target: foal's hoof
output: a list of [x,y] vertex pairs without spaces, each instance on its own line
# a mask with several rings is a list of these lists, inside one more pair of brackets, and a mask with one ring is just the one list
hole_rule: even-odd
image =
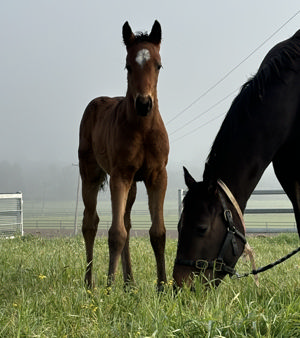
[[131,281],[124,282],[123,288],[124,290],[124,292],[131,292],[135,290],[136,288],[135,282],[131,280]]
[[95,288],[95,281],[93,280],[85,279],[85,285],[88,290],[90,290]]
[[163,281],[159,282],[158,281],[156,288],[158,293],[163,293],[166,289],[167,283]]

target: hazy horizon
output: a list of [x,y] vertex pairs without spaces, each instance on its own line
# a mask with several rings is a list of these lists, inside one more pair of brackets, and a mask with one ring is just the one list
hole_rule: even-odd
[[[122,41],[122,26],[127,20],[134,31],[150,31],[155,19],[159,21],[162,27],[161,53],[163,68],[160,75],[158,87],[159,107],[170,137],[170,152],[168,170],[174,177],[170,182],[184,187],[182,165],[186,166],[197,180],[201,180],[205,161],[216,134],[227,111],[238,90],[248,78],[255,74],[264,56],[276,44],[294,34],[299,28],[299,16],[292,18],[299,10],[299,3],[295,0],[284,3],[278,0],[242,2],[236,0],[207,2],[201,1],[173,1],[172,5],[154,0],[147,9],[135,0],[128,2],[119,1],[103,3],[93,0],[86,2],[75,0],[43,2],[36,0],[3,2],[0,6],[2,52],[0,56],[0,112],[1,116],[0,133],[2,141],[0,147],[0,161],[18,165],[23,168],[28,165],[44,167],[56,165],[61,168],[78,162],[77,155],[79,125],[84,110],[89,101],[98,96],[118,96],[126,94],[125,47]],[[260,185],[266,186],[277,185],[272,169],[268,168]],[[78,178],[75,172],[75,186]]]

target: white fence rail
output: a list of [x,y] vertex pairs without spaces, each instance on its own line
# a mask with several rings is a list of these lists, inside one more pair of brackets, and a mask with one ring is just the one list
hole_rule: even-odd
[[[255,232],[296,232],[296,228],[294,216],[291,204],[282,191],[278,191],[255,191],[248,204],[245,215],[245,220],[248,233]],[[24,209],[24,232],[37,233],[45,231],[61,232],[62,233],[67,232],[75,234],[74,227],[80,233],[83,211],[83,204],[80,199],[78,204],[73,201],[49,201],[38,200],[34,201],[26,201],[26,206]],[[132,211],[132,231],[137,230],[149,230],[151,223],[147,201],[136,201]],[[166,228],[170,231],[177,231],[178,215],[181,211],[181,205],[184,192],[181,189],[178,193],[178,200],[169,200],[165,201],[164,214]],[[109,198],[102,199],[100,198],[98,202],[98,212],[100,217],[99,230],[108,230],[111,224],[111,203]],[[78,218],[74,219],[74,212],[77,206],[78,212]]]
[[0,193],[0,236],[8,237],[12,237],[16,234],[24,235],[23,234],[23,197],[21,191],[16,193]]

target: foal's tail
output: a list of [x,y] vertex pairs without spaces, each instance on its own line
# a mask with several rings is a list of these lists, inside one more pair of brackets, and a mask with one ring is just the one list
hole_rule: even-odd
[[108,181],[107,176],[107,174],[102,168],[100,172],[99,179],[100,183],[99,190],[104,190],[106,185],[107,185]]
[[98,164],[91,154],[84,149],[84,151],[81,143],[78,151],[79,163],[79,167],[82,184],[88,186],[96,188],[98,190],[104,190],[105,186],[108,182],[107,175],[106,171],[98,165]]

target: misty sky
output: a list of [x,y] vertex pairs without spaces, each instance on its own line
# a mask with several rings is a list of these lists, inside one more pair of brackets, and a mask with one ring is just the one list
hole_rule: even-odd
[[1,140],[0,147],[1,161],[6,160],[10,162],[39,161],[70,163],[77,162],[78,130],[83,111],[90,100],[98,96],[118,96],[126,94],[125,48],[122,43],[122,25],[128,19],[133,31],[150,31],[155,18],[161,23],[163,36],[161,51],[163,68],[160,74],[158,89],[160,110],[169,133],[171,150],[169,158],[170,167],[176,165],[181,173],[182,165],[199,168],[197,179],[201,178],[204,162],[216,134],[234,96],[232,95],[222,103],[207,111],[211,107],[241,86],[249,77],[255,74],[264,56],[271,47],[294,34],[300,27],[300,14],[298,15],[214,89],[172,121],[174,117],[180,113],[236,66],[300,9],[299,0],[280,1],[276,0],[228,1],[131,1],[25,0],[0,2],[0,28],[1,42],[0,65],[0,134]]

